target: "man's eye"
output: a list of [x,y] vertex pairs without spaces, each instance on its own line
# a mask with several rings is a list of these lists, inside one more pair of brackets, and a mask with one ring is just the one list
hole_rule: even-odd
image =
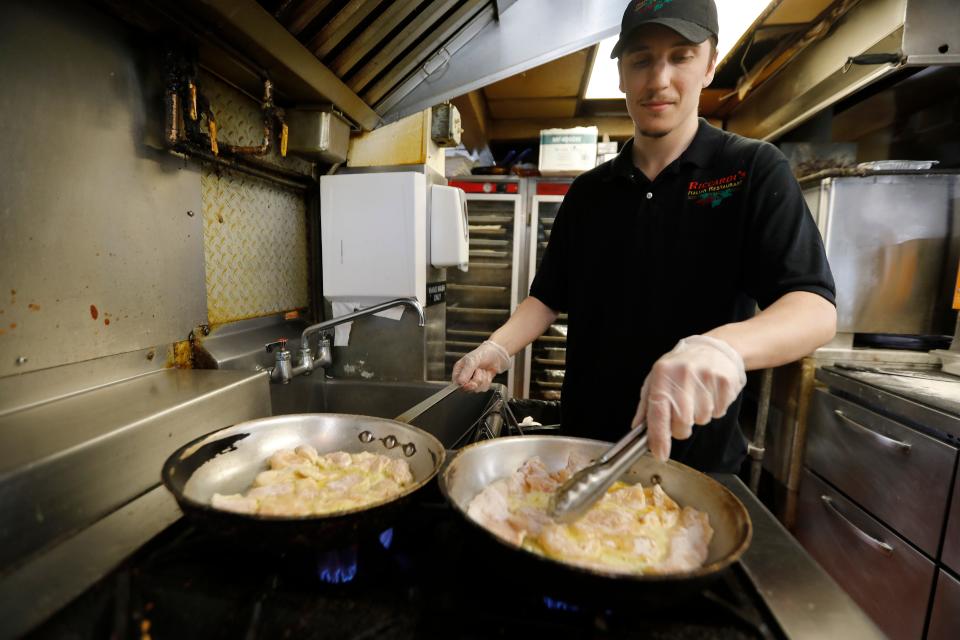
[[683,55],[681,56],[677,56],[674,58],[675,62],[679,63],[686,62],[693,60],[694,56],[690,55]]
[[636,59],[632,62],[632,66],[636,68],[647,66],[649,63],[649,61],[645,59]]

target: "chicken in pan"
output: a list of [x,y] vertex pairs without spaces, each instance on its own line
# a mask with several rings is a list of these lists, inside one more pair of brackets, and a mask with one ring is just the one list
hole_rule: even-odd
[[468,516],[506,541],[551,558],[592,569],[617,573],[644,574],[680,573],[697,569],[705,563],[713,532],[707,514],[690,507],[681,507],[657,485],[649,487],[618,482],[580,519],[567,525],[555,522],[546,514],[550,497],[570,477],[590,461],[586,458],[571,454],[565,468],[551,472],[538,457],[529,458],[510,476],[493,482],[472,500],[468,508]]
[[369,452],[351,453],[340,451],[321,455],[310,445],[301,445],[292,450],[284,449],[276,452],[269,459],[269,468],[257,475],[252,487],[243,494],[214,494],[211,503],[214,508],[241,513],[274,516],[314,516],[355,509],[386,501],[400,494],[415,481],[407,461]]

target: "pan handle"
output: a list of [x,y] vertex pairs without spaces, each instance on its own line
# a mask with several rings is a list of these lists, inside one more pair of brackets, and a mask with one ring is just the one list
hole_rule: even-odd
[[396,417],[395,420],[402,422],[409,423],[434,406],[459,388],[458,383],[452,382],[442,389]]

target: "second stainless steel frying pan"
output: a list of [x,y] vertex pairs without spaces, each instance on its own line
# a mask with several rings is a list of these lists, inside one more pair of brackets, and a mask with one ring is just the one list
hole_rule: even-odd
[[578,594],[602,598],[614,594],[628,597],[651,596],[655,599],[669,599],[680,591],[686,593],[700,588],[738,560],[748,547],[752,536],[752,525],[745,507],[731,492],[710,477],[676,462],[660,463],[651,456],[644,456],[627,471],[622,479],[629,483],[641,482],[645,487],[657,482],[680,506],[690,506],[708,513],[714,535],[709,547],[707,561],[703,567],[686,573],[661,575],[633,575],[589,569],[549,558],[510,544],[487,530],[467,516],[468,505],[475,496],[496,480],[510,475],[524,462],[534,456],[540,457],[549,469],[560,469],[566,465],[570,452],[579,452],[596,459],[611,447],[609,443],[586,439],[550,436],[519,436],[481,442],[462,449],[453,458],[439,478],[441,490],[453,506],[483,536],[514,556],[517,579],[525,574],[534,574],[540,583],[573,588]]

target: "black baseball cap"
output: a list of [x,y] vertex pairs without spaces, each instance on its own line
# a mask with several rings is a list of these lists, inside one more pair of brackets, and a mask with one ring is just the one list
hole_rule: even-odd
[[626,43],[633,32],[641,26],[648,24],[659,24],[669,28],[691,42],[700,43],[712,36],[717,37],[719,30],[717,9],[714,0],[631,0],[623,15],[620,36],[612,51],[611,58],[619,58]]

